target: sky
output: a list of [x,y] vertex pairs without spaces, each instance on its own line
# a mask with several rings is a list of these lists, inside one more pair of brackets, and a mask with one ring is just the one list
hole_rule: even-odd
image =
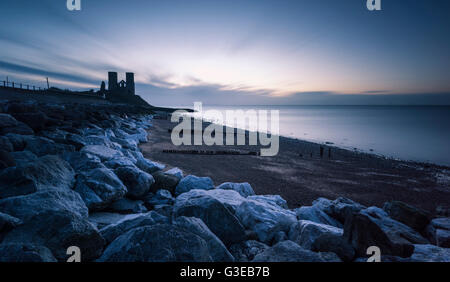
[[102,80],[107,80],[107,71],[119,71],[119,79],[124,78],[126,71],[135,72],[136,92],[153,105],[168,106],[192,105],[195,100],[214,105],[286,105],[419,104],[450,105],[450,0],[381,0],[382,11],[368,11],[365,0],[184,0],[141,0],[125,1],[103,0],[81,0],[82,11],[68,11],[65,0],[1,0],[0,7],[0,80],[7,76],[11,80],[45,86],[45,77],[49,77],[51,85],[75,90],[98,88]]

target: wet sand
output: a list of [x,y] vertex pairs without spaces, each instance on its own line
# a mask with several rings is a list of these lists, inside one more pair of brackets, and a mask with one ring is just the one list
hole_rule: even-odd
[[[434,212],[437,206],[450,206],[450,168],[432,165],[392,160],[368,154],[356,152],[289,138],[280,137],[280,149],[278,155],[271,157],[220,154],[216,155],[168,153],[164,150],[186,150],[225,151],[236,150],[243,154],[259,151],[260,147],[250,146],[174,146],[171,141],[169,129],[177,125],[165,120],[155,119],[149,133],[149,142],[140,146],[146,158],[166,164],[170,167],[179,167],[187,174],[211,177],[216,185],[225,182],[249,182],[257,194],[278,194],[288,201],[289,207],[294,208],[310,204],[319,197],[334,199],[341,196],[346,197],[366,205],[382,206],[385,201],[398,200]],[[320,146],[324,151],[323,158],[320,157]],[[327,155],[331,148],[331,158]]]

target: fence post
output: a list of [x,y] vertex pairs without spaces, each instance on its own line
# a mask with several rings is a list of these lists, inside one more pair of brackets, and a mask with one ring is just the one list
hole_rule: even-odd
[[6,86],[6,81],[3,81],[3,84],[5,88]]
[[27,85],[27,90],[29,90],[29,85]]
[[35,91],[35,86],[33,86],[33,91]]
[[15,84],[16,83],[12,82],[12,88],[15,88]]
[[22,89],[22,83],[20,83],[20,89]]

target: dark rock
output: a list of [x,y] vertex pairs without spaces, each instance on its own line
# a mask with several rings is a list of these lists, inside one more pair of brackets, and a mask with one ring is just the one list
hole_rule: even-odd
[[341,224],[345,223],[348,214],[352,213],[356,213],[366,208],[366,207],[347,198],[343,197],[340,197],[333,201],[325,198],[319,198],[312,203],[314,207],[321,210],[334,219],[338,220]]
[[14,134],[27,135],[34,135],[34,131],[29,126],[24,123],[20,122],[18,122],[17,125],[10,127],[8,127],[0,128],[0,135]]
[[317,253],[304,249],[295,243],[288,240],[279,243],[267,249],[263,252],[256,255],[252,262],[325,262],[325,260]]
[[155,162],[153,162],[149,160],[142,157],[138,158],[137,159],[136,166],[140,169],[147,173],[151,174],[164,169],[165,167],[165,165]]
[[27,163],[34,162],[38,160],[38,158],[36,155],[29,151],[19,151],[15,152],[12,152],[11,155],[14,160],[16,164],[22,165]]
[[89,261],[100,256],[102,252],[104,244],[104,240],[100,235],[98,231],[88,220],[75,213],[68,211],[61,210],[59,211],[48,211],[41,213],[35,215],[22,225],[9,232],[4,238],[3,243],[29,243],[48,247],[59,261],[66,261],[67,257],[66,251],[69,246],[78,246],[81,250],[82,260]]
[[294,211],[299,219],[302,220],[306,220],[314,222],[321,224],[324,224],[334,226],[340,228],[344,227],[343,226],[339,221],[331,217],[316,205],[314,206],[305,206],[295,209]]
[[33,131],[38,132],[44,129],[49,119],[48,118],[45,114],[41,112],[32,113],[26,112],[28,113],[17,113],[13,114],[14,118],[19,121],[24,123],[30,127]]
[[288,239],[298,244],[302,247],[306,249],[311,250],[314,243],[318,238],[326,234],[337,236],[343,236],[343,230],[339,228],[332,226],[318,223],[306,220],[301,220],[294,224],[290,227]]
[[233,190],[239,193],[242,197],[246,198],[246,197],[255,195],[255,193],[253,189],[249,183],[239,183],[225,182],[218,186],[216,189]]
[[149,191],[151,186],[154,182],[153,177],[149,174],[135,167],[120,167],[114,171],[119,178],[128,189],[128,196],[134,198],[141,198],[146,195]]
[[124,197],[128,191],[120,179],[110,170],[106,168],[98,168],[83,172],[77,176],[77,181],[75,187],[75,191],[79,193],[86,205],[91,211],[104,209],[111,203]]
[[405,224],[409,226],[417,231],[422,232],[430,222],[431,216],[428,212],[414,207],[402,202],[398,201],[385,202],[383,209],[388,213],[388,214],[392,219],[396,220]]
[[410,258],[412,262],[450,262],[450,249],[427,244],[423,245],[419,245],[418,244],[414,245],[414,252]]
[[445,217],[447,218],[437,218],[433,219],[426,229],[426,233],[428,237],[433,244],[435,244],[440,247],[450,248],[450,217]]
[[20,262],[57,262],[56,258],[53,255],[49,249],[43,246],[38,246],[28,243],[11,243],[7,244],[0,244],[0,262],[11,262],[15,263]]
[[116,223],[109,225],[101,229],[100,231],[102,235],[108,244],[115,240],[119,236],[127,232],[132,229],[139,227],[152,225],[159,224],[167,223],[170,221],[167,217],[160,214],[154,211],[149,212],[144,214],[131,214],[124,217]]
[[[221,202],[211,196],[192,193],[184,193],[176,198],[173,212],[175,217],[181,216],[192,217],[196,217],[202,219],[212,232],[217,236],[227,245],[244,241],[246,237],[244,228],[240,222],[229,208],[225,207]],[[197,190],[193,190],[190,192],[194,192]]]
[[179,217],[175,220],[174,225],[185,229],[197,235],[204,240],[208,244],[209,253],[211,257],[214,262],[234,262],[235,260],[234,258],[217,236],[213,234],[210,230],[204,223],[201,219],[196,218],[192,217]]
[[177,176],[170,174],[165,173],[161,171],[159,171],[152,174],[152,175],[155,181],[153,185],[151,186],[150,191],[154,193],[159,190],[162,189],[167,190],[174,195],[175,194],[175,190],[180,180],[179,180]]
[[9,104],[7,109],[8,113],[16,114],[17,113],[34,113],[38,111],[38,109],[35,103],[34,102],[30,103],[31,102],[19,103],[14,102]]
[[180,181],[184,176],[183,171],[180,169],[176,167],[170,169],[164,172],[167,174],[173,175],[176,176]]
[[0,211],[0,233],[9,231],[14,228],[22,224],[22,221],[19,219],[4,213],[1,213]]
[[15,118],[8,114],[0,113],[0,128],[10,127],[14,127],[14,126],[18,125],[18,121]]
[[114,149],[112,149],[106,146],[100,145],[87,145],[81,149],[81,152],[84,152],[98,157],[104,162],[108,161],[114,158],[119,158],[123,157],[123,156],[122,152]]
[[[11,155],[8,151],[2,150],[0,148],[0,170],[10,167],[12,167],[16,165],[14,158]],[[1,196],[1,191],[0,194]]]
[[120,236],[108,246],[98,261],[103,262],[112,262],[116,261],[125,262],[194,262],[208,262],[212,261],[207,244],[203,239],[191,232],[183,228],[176,226],[165,224],[156,224],[158,225],[146,226],[133,229]]
[[140,200],[131,200],[127,198],[122,198],[117,201],[113,202],[109,207],[110,210],[114,212],[125,214],[129,214],[134,213],[132,214],[140,213],[144,213],[148,211],[144,205],[144,202]]
[[169,191],[161,189],[156,192],[156,194],[150,193],[145,196],[144,200],[147,207],[152,208],[159,205],[173,205],[175,200]]
[[349,214],[344,227],[344,236],[347,241],[352,244],[358,255],[364,256],[368,247],[373,246],[378,246],[383,254],[404,257],[409,257],[413,252],[414,248],[413,244],[427,244],[428,241],[415,231],[409,227],[388,217],[384,211],[378,208],[372,207],[361,211],[356,214]]
[[70,189],[73,187],[74,179],[74,172],[68,163],[57,156],[52,156],[48,155],[41,158],[34,162],[6,169],[0,173],[0,198],[4,198],[32,193],[42,188],[55,187],[61,189]]
[[14,148],[8,137],[2,136],[0,136],[0,146],[1,150],[5,151],[10,152],[14,151]]
[[52,140],[42,137],[34,137],[25,139],[25,146],[24,150],[27,150],[33,153],[39,157],[46,155],[57,155],[62,154],[66,152],[71,152],[75,151],[74,146],[70,145],[56,143]]
[[254,240],[251,240],[247,241],[231,245],[229,249],[234,258],[235,258],[236,262],[249,262],[253,260],[255,256],[263,252],[269,248],[270,247],[265,244]]
[[178,184],[175,190],[175,195],[177,196],[183,193],[189,192],[189,191],[194,189],[205,190],[209,190],[214,189],[214,185],[212,179],[208,177],[198,177],[193,175],[189,175],[185,177],[178,183]]
[[321,235],[316,239],[314,241],[310,249],[315,252],[331,252],[337,254],[344,262],[348,262],[352,261],[355,255],[355,251],[353,247],[344,239],[342,235],[335,234],[331,233],[326,233]]

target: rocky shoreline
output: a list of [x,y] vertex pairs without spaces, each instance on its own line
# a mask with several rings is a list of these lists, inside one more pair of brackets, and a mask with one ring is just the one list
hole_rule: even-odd
[[67,249],[72,246],[80,248],[82,261],[138,261],[265,262],[306,261],[310,262],[367,261],[367,248],[375,246],[381,249],[381,261],[450,261],[450,220],[447,210],[440,211],[438,216],[401,202],[394,201],[386,202],[383,207],[368,207],[343,197],[332,200],[319,197],[312,205],[289,209],[286,201],[280,195],[256,195],[251,184],[226,182],[216,186],[211,178],[184,174],[182,170],[175,168],[167,170],[165,165],[145,158],[138,145],[147,142],[152,125],[152,112],[148,109],[124,105],[53,104],[48,103],[3,101],[0,105],[0,261],[8,262],[29,261],[68,261]]

